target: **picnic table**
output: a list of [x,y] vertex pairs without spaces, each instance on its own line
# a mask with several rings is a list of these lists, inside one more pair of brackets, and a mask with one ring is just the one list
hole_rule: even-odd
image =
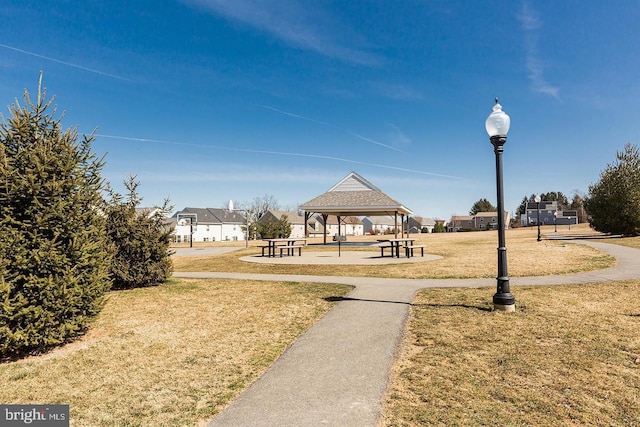
[[385,243],[389,242],[389,246],[380,246],[381,250],[381,256],[384,256],[384,248],[390,248],[392,257],[400,258],[400,247],[404,245],[406,257],[410,257],[414,255],[413,248],[419,248],[423,249],[425,246],[414,246],[415,238],[391,238],[389,239],[378,239],[378,242]]
[[[279,249],[280,257],[282,257],[284,251],[286,250],[287,255],[294,255],[296,248],[300,257],[302,247],[306,244],[307,238],[290,238],[278,238],[264,239],[262,240],[268,244],[260,246],[262,249],[262,256],[265,256],[265,248],[267,251],[267,257],[276,257],[276,249]],[[301,242],[301,244],[297,244],[296,242]]]

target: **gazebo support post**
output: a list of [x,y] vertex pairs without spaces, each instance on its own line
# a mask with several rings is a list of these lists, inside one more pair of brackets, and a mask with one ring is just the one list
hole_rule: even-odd
[[309,238],[309,233],[308,224],[309,218],[310,220],[311,213],[305,211],[304,217],[305,217],[304,227],[305,233],[305,238]]
[[395,238],[398,238],[398,232],[397,234],[398,228],[398,213],[396,210],[394,213],[394,232]]
[[322,214],[324,229],[323,233],[324,241],[323,243],[326,245],[327,243],[327,231],[328,223],[327,225],[328,214]]

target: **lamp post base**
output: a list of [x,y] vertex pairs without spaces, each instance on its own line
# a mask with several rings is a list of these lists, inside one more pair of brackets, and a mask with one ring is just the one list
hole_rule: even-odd
[[498,304],[494,303],[494,310],[508,312],[515,312],[515,304],[511,304],[507,305]]
[[[510,292],[506,292],[502,291],[503,292],[496,293],[493,297],[494,310],[509,312],[515,312],[515,298]],[[506,282],[506,286],[508,287],[508,282]]]

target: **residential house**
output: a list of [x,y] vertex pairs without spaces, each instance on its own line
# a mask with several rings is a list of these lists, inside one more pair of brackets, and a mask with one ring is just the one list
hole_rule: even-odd
[[413,217],[408,217],[408,225],[405,221],[405,232],[410,233],[422,233],[424,229],[428,233],[432,233],[436,223],[433,219],[429,218],[425,218],[417,216]]
[[373,216],[371,217],[366,217],[362,219],[364,229],[364,233],[369,234],[390,234],[395,232],[396,223],[394,218],[389,216]]
[[558,206],[557,201],[541,201],[539,204],[535,202],[527,202],[525,213],[521,215],[521,224],[524,226],[536,226],[538,222],[542,225],[551,225],[555,224],[560,225],[573,225],[578,224],[578,216],[576,210],[558,210]]
[[[447,227],[447,231],[452,232],[456,232],[462,230],[486,230],[497,229],[498,225],[498,221],[497,212],[479,212],[474,215],[460,216],[452,216]],[[504,212],[504,224],[505,229],[509,229],[510,216],[508,212]]]
[[313,228],[310,228],[310,232],[309,236],[323,236],[325,228],[329,236],[341,235],[350,236],[360,236],[364,234],[364,227],[362,222],[357,216],[351,216],[341,217],[340,227],[338,227],[338,217],[330,215],[326,217],[326,225],[322,215],[318,214],[310,218],[309,225],[313,224]]
[[[498,219],[497,212],[478,212],[474,217],[474,228],[481,230],[494,230],[498,228],[498,224],[497,223]],[[505,229],[508,229],[509,219],[509,214],[505,212]]]
[[245,240],[245,230],[246,218],[237,211],[230,211],[225,209],[209,208],[195,208],[187,207],[173,215],[176,224],[174,233],[176,242],[201,242]]
[[474,229],[475,227],[474,216],[452,216],[447,226],[447,232],[456,232],[461,230],[465,230]]

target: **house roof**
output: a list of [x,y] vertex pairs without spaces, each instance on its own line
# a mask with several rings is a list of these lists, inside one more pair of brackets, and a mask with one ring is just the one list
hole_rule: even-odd
[[173,215],[173,217],[195,215],[196,220],[195,223],[206,224],[215,224],[244,223],[245,219],[239,212],[216,208],[197,208],[187,207]]
[[475,216],[478,217],[496,217],[497,215],[497,211],[493,211],[495,212],[477,212]]
[[435,220],[431,218],[422,218],[422,221],[419,223],[423,226],[432,226],[436,224],[436,220]]
[[326,192],[300,205],[300,208],[307,212],[319,213],[343,217],[352,215],[367,216],[383,216],[396,214],[411,215],[412,211],[399,202],[391,198],[371,183],[355,172],[352,172]]
[[387,216],[381,216],[377,217],[372,217],[370,218],[368,217],[364,219],[369,222],[372,225],[391,225],[391,226],[395,225],[395,223],[394,218]]
[[452,223],[454,221],[472,221],[474,217],[475,216],[471,216],[465,215],[467,216],[452,216],[451,219]]
[[[299,215],[295,212],[287,211],[280,211],[270,210],[266,213],[273,215],[278,220],[283,216],[285,216],[290,224],[304,224],[305,221],[303,217]],[[259,219],[264,218],[266,214]]]

